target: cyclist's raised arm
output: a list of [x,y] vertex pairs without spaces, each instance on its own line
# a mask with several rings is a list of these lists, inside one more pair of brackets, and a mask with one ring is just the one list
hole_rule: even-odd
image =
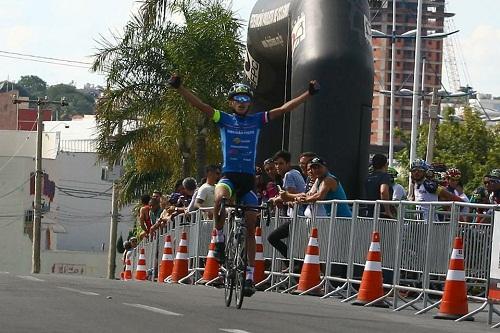
[[305,102],[310,96],[315,94],[319,92],[320,86],[317,81],[314,80],[309,82],[308,90],[303,92],[302,94],[287,102],[280,107],[269,111],[269,120],[273,120],[281,116],[286,113],[291,111],[301,104]]
[[188,89],[182,85],[180,76],[173,75],[168,81],[169,85],[177,90],[180,95],[191,105],[207,115],[210,119],[214,113],[214,108],[200,100],[199,98]]

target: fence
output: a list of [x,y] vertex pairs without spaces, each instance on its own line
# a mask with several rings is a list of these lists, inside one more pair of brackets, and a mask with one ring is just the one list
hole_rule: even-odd
[[[404,201],[388,201],[334,200],[314,203],[309,217],[298,214],[303,211],[296,205],[292,217],[281,216],[277,210],[269,226],[261,225],[263,240],[276,228],[284,223],[290,223],[290,232],[287,242],[289,260],[283,257],[268,243],[264,242],[264,256],[266,260],[266,279],[256,285],[268,291],[287,292],[295,291],[299,273],[299,268],[307,247],[309,233],[312,227],[318,228],[322,277],[321,284],[301,293],[306,294],[321,288],[321,297],[340,296],[347,302],[355,297],[364,265],[372,231],[380,231],[381,239],[382,267],[384,275],[384,287],[390,291],[380,299],[391,299],[393,308],[396,312],[411,306],[421,314],[439,304],[432,299],[441,294],[448,268],[454,237],[459,236],[464,238],[465,274],[468,285],[468,297],[472,300],[486,302],[486,296],[490,262],[492,229],[495,205],[480,205],[452,202],[441,202],[419,203]],[[203,217],[208,209],[177,216],[173,222],[148,240],[143,240],[139,246],[145,248],[151,273],[155,277],[163,246],[163,235],[171,234],[174,251],[182,232],[187,232],[190,263],[188,276],[179,282],[194,283],[201,277],[213,226],[212,221]],[[352,217],[337,217],[338,204],[348,204],[352,210]],[[317,216],[319,204],[331,208],[328,216]],[[394,218],[380,217],[383,207],[394,212]],[[366,216],[367,207],[373,209],[373,216]],[[412,298],[402,296],[409,293],[415,294]],[[479,217],[483,223],[476,223]]]

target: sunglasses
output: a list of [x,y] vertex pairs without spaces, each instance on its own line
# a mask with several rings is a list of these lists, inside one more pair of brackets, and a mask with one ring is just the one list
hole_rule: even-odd
[[245,95],[235,95],[234,97],[233,95],[233,100],[238,103],[249,103],[251,102],[251,98],[249,96]]

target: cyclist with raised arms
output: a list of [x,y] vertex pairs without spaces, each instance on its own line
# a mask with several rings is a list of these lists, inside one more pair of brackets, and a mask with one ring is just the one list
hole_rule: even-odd
[[[236,198],[242,205],[258,205],[258,199],[254,190],[255,186],[255,162],[258,139],[261,127],[271,121],[294,109],[320,90],[319,82],[310,81],[308,89],[298,96],[279,107],[266,112],[261,112],[249,114],[252,105],[253,93],[250,87],[244,84],[235,84],[230,90],[228,96],[230,108],[235,112],[231,114],[217,110],[202,101],[188,89],[183,86],[179,76],[175,75],[170,78],[169,83],[190,104],[211,118],[220,128],[221,145],[223,156],[223,176],[216,186],[215,193],[214,217],[217,236],[215,256],[221,263],[224,259],[225,241],[223,230],[225,219],[225,211],[219,214],[222,198]],[[257,220],[257,211],[246,211],[245,216],[248,231],[246,241],[248,262],[244,292],[247,297],[255,294],[255,288],[253,280],[255,253],[255,228]]]

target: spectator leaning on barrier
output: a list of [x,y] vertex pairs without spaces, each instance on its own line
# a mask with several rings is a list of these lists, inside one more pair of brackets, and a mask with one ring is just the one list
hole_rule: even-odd
[[[206,180],[204,184],[200,186],[194,198],[194,210],[204,207],[213,207],[215,203],[215,186],[219,180],[221,176],[221,171],[219,166],[214,165],[210,165],[205,168],[206,176]],[[212,214],[210,212],[209,216],[212,218]]]
[[279,193],[278,186],[283,186],[281,175],[278,174],[273,158],[269,158],[264,161],[263,166],[264,172],[261,174],[258,188],[260,188],[260,196],[263,202],[267,202],[270,199],[276,197]]
[[[470,202],[477,204],[490,204],[489,198],[489,194],[486,188],[481,186],[474,190],[471,196]],[[488,213],[488,209],[480,208],[473,208],[471,212],[476,214],[472,222],[479,223],[490,223],[490,217],[484,215]]]
[[[280,192],[280,197],[284,200],[294,201],[302,203],[311,203],[322,200],[347,200],[345,192],[337,177],[330,173],[324,160],[318,157],[311,159],[310,165],[313,173],[317,178],[313,187],[308,193],[294,194],[284,191]],[[351,217],[352,213],[347,203],[339,203],[337,206],[337,217]],[[331,205],[325,205],[326,213],[330,216],[331,210]]]
[[395,180],[398,176],[398,172],[395,168],[391,167],[388,167],[387,172],[391,177],[392,195],[392,200],[394,201],[398,201],[405,200],[407,195],[405,188],[400,184],[396,183]]
[[[380,154],[375,154],[372,159],[371,164],[373,168],[373,172],[370,173],[365,181],[364,187],[365,189],[365,200],[384,200],[388,201],[392,200],[392,177],[387,173],[388,163],[387,156]],[[380,206],[380,217],[394,218],[391,209],[391,205],[385,204]],[[374,205],[368,205],[366,212],[366,216],[373,217],[374,211]]]
[[[305,182],[300,172],[291,168],[291,153],[284,151],[278,151],[273,158],[277,171],[283,178],[283,187],[288,193],[295,194],[303,193],[305,190]],[[268,239],[269,243],[279,251],[283,257],[287,258],[287,245],[281,240],[289,237],[290,221],[283,223],[277,228],[269,234]],[[269,201],[274,204],[280,204],[288,201],[279,196],[270,199]],[[292,217],[292,210],[288,209],[288,215]]]
[[[274,161],[278,172],[283,178],[283,189],[289,193],[296,194],[300,193],[304,193],[306,188],[305,182],[300,172],[296,170],[291,167],[291,154],[286,151],[278,151],[274,156]],[[277,197],[270,200],[274,203],[281,201],[280,197]],[[288,215],[291,216],[292,215],[292,211],[288,209]]]
[[493,169],[488,175],[488,179],[487,190],[489,191],[490,195],[490,203],[495,204],[500,204],[500,169]]
[[150,195],[146,194],[141,197],[141,207],[139,210],[139,223],[140,231],[138,232],[138,236],[141,241],[143,237],[149,234],[149,231],[152,225],[151,222],[149,213],[150,209],[149,203],[151,199]]
[[[439,185],[435,180],[427,178],[428,172],[430,169],[428,164],[424,161],[420,159],[417,159],[412,162],[410,170],[413,187],[413,201],[420,202],[435,202],[440,200],[447,201],[462,201],[459,197],[449,191],[444,187]],[[417,205],[417,209],[421,209],[424,213],[423,219],[427,220],[429,208],[427,205]]]
[[308,165],[311,160],[316,157],[318,157],[316,153],[312,152],[304,152],[300,154],[299,159],[299,166],[302,172],[303,177],[306,184],[306,188],[305,192],[308,192],[312,186],[314,182],[312,182],[309,176],[308,171]]
[[[456,196],[460,197],[461,201],[466,202],[471,202],[467,196],[464,192],[463,185],[461,181],[461,173],[459,169],[455,168],[449,168],[446,172],[446,176],[447,190],[451,193],[455,194]],[[467,215],[460,215],[460,221],[467,222],[469,219]],[[462,207],[460,211],[464,214],[469,213],[469,207]]]

